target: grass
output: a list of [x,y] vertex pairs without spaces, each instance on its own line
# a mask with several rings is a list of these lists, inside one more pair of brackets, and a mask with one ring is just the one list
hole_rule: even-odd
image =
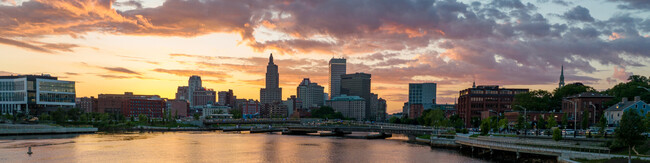
[[422,136],[418,136],[418,138],[425,139],[430,139],[431,137],[431,135],[420,135]]
[[[637,152],[643,156],[648,157],[650,154],[650,139],[648,139],[644,145],[637,145],[635,148]],[[613,154],[625,155],[628,155],[628,148],[626,147],[627,148],[623,148],[619,151],[617,151]],[[638,156],[640,155],[635,155],[637,154],[633,151],[631,152],[632,156]]]

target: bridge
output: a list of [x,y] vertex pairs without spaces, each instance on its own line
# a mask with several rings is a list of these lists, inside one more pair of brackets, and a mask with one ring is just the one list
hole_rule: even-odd
[[301,122],[300,120],[288,119],[212,119],[210,120],[205,120],[204,119],[203,124],[207,125],[218,124],[300,124]]
[[292,131],[326,131],[339,132],[337,133],[344,132],[374,132],[392,134],[417,135],[424,135],[438,133],[447,130],[443,129],[426,128],[416,127],[410,127],[388,126],[371,125],[363,126],[347,126],[337,125],[315,126],[308,126],[302,125],[304,126],[286,126],[287,130]]

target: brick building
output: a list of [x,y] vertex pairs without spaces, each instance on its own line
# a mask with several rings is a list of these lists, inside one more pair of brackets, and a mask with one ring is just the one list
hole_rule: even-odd
[[478,127],[482,111],[492,111],[496,114],[501,114],[506,111],[511,111],[512,109],[511,105],[514,100],[514,96],[519,93],[522,93],[530,91],[527,89],[513,89],[499,88],[499,86],[493,86],[490,85],[486,86],[474,86],[471,88],[459,91],[459,95],[457,107],[457,112],[464,122],[467,127]]
[[127,117],[136,117],[140,115],[145,115],[150,118],[162,118],[164,111],[167,107],[164,99],[156,98],[133,98],[125,100],[122,106],[122,114]]
[[98,103],[98,107],[97,112],[101,113],[105,113],[122,114],[123,112],[122,110],[123,104],[126,100],[134,98],[144,99],[149,98],[155,97],[156,98],[160,98],[160,96],[156,95],[135,95],[131,92],[126,92],[123,94],[99,94],[98,97],[97,101]]
[[[574,118],[574,113],[577,109],[577,119],[579,124],[582,120],[583,114],[584,109],[589,111],[589,120],[590,124],[596,124],[600,118],[603,114],[604,110],[608,108],[603,104],[613,99],[615,97],[609,95],[596,93],[592,92],[585,92],[570,96],[564,98],[562,102],[562,112],[569,114],[569,118],[570,126],[573,126]],[[577,105],[577,108],[574,107]]]

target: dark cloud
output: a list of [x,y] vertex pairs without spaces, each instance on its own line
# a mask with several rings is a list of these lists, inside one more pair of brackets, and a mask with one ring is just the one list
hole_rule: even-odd
[[118,7],[120,6],[124,6],[135,7],[137,9],[142,9],[143,7],[142,2],[138,0],[128,0],[130,1],[118,2],[114,2],[113,5]]
[[618,8],[623,9],[629,9],[646,10],[650,10],[650,1],[644,0],[608,0],[608,1],[621,3],[623,4],[618,5]]
[[103,69],[113,72],[123,73],[137,75],[141,75],[141,74],[135,71],[127,69],[128,68],[118,67],[100,67]]
[[0,44],[4,44],[27,49],[34,51],[46,53],[53,53],[51,50],[38,46],[33,45],[25,42],[8,39],[0,37]]
[[123,79],[136,78],[138,77],[128,76],[113,75],[99,74],[97,76],[108,79]]
[[546,3],[550,1],[551,2],[559,5],[568,6],[573,4],[573,3],[568,1],[562,0],[537,0],[537,2],[542,3]]
[[75,76],[79,75],[79,73],[69,72],[65,72],[65,74],[71,76]]
[[589,11],[588,9],[581,6],[576,6],[562,15],[562,17],[568,20],[573,21],[594,22],[592,21],[596,20],[591,16]]

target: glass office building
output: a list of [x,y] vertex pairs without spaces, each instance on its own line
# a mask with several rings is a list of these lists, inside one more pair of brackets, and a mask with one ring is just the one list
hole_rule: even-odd
[[18,75],[16,76],[0,76],[0,114],[15,114],[20,113],[34,115],[38,115],[45,112],[54,111],[59,108],[67,109],[75,106],[75,81],[66,81],[60,80],[56,77],[52,77],[49,75]]

